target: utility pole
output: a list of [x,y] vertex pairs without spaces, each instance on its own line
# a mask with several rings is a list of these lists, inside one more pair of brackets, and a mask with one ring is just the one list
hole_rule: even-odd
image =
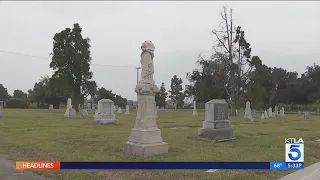
[[140,67],[135,68],[137,69],[137,85],[139,82],[139,70],[142,68]]

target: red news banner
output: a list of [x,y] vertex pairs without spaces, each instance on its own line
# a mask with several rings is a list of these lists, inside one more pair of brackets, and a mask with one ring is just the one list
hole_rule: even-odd
[[43,161],[39,162],[27,161],[29,162],[22,161],[18,161],[20,162],[16,162],[16,169],[19,170],[60,170],[60,162],[51,162]]

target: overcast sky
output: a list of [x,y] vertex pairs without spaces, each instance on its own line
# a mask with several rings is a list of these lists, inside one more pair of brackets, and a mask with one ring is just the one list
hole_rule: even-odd
[[[306,66],[315,63],[320,64],[320,2],[277,2],[273,1],[267,2],[192,2],[188,1],[174,2],[165,1],[161,2],[92,2],[88,1],[50,2],[41,1],[17,2],[6,2],[0,1],[0,51],[6,51],[31,55],[45,58],[39,58],[0,53],[0,83],[7,87],[10,94],[15,89],[26,91],[33,88],[34,83],[45,75],[51,75],[52,71],[49,67],[50,60],[49,55],[52,51],[52,39],[54,34],[66,28],[72,28],[74,23],[79,23],[83,30],[83,36],[91,38],[92,63],[91,67],[99,87],[104,87],[129,99],[136,100],[136,94],[134,90],[136,83],[136,71],[134,67],[140,66],[141,43],[146,40],[151,40],[155,46],[155,73],[154,77],[157,84],[165,83],[167,91],[170,87],[170,79],[175,74],[182,78],[186,85],[186,73],[197,67],[196,63],[199,53],[210,55],[214,38],[210,31],[217,27],[221,21],[219,13],[224,5],[234,8],[234,23],[241,26],[246,33],[246,37],[252,48],[252,54],[260,57],[264,64],[272,67],[276,66],[300,73],[304,72]],[[127,67],[111,67],[98,65],[129,66]]]

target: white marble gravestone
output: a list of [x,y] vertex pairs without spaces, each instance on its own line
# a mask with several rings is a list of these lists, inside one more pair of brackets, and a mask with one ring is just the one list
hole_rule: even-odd
[[116,124],[117,122],[113,113],[112,109],[113,101],[109,99],[101,99],[98,103],[98,112],[97,116],[94,120],[93,123],[96,124],[103,124],[101,125],[108,124]]
[[49,109],[53,109],[53,104],[50,104],[49,107]]
[[95,118],[93,119],[97,119],[98,117],[98,109],[95,109],[95,112],[93,117]]
[[156,110],[159,110],[159,106],[156,106]]
[[64,115],[64,117],[70,118],[71,116],[70,117],[70,113],[72,110],[72,102],[71,98],[68,98],[67,103],[66,111]]
[[246,103],[245,114],[243,119],[247,121],[252,121],[255,119],[253,119],[251,110],[250,106],[250,102],[248,100]]
[[122,114],[122,110],[121,107],[118,107],[118,109],[117,113]]
[[284,107],[282,107],[280,111],[280,115],[281,117],[285,116]]
[[100,110],[101,106],[100,107],[100,102],[99,100],[97,106],[98,114],[100,114]]
[[228,104],[225,100],[221,99],[213,99],[205,104],[205,119],[202,124],[202,128],[198,129],[198,134],[199,136],[209,140],[218,141],[224,141],[231,140],[235,139],[234,134],[234,130],[231,126],[230,122],[228,118]]
[[87,109],[81,109],[80,116],[82,118],[87,118],[88,117],[88,113]]
[[88,110],[91,110],[92,108],[91,103],[88,103],[87,106]]
[[265,119],[264,113],[262,113],[260,118],[263,119]]
[[70,98],[68,98],[67,103],[67,108],[70,108],[71,110],[72,106],[72,99]]
[[136,86],[135,91],[138,97],[138,105],[137,114],[134,127],[131,129],[131,133],[127,141],[124,145],[124,153],[143,157],[147,157],[162,154],[168,153],[168,144],[163,142],[161,135],[161,130],[157,127],[156,116],[156,108],[155,95],[159,90],[155,83],[153,79],[154,69],[153,63],[154,53],[155,47],[151,41],[144,41],[141,47],[142,51],[141,56],[141,78],[139,82]]
[[276,118],[277,116],[278,118],[279,114],[278,106],[275,106],[274,109],[274,114]]
[[197,110],[196,107],[196,101],[194,101],[193,104],[193,114],[192,115],[198,116]]
[[130,114],[130,109],[129,105],[126,105],[126,109],[125,114]]
[[272,109],[273,108],[269,107],[268,112],[268,117],[271,118],[273,117],[273,114]]
[[304,120],[309,120],[311,115],[311,113],[306,111],[303,113],[303,116]]
[[236,108],[236,115],[238,115],[238,110]]
[[97,106],[95,110],[94,119],[97,119],[98,117],[99,111],[100,113],[100,109],[99,100]]
[[270,118],[268,116],[267,110],[265,110],[264,113],[264,118],[266,119]]

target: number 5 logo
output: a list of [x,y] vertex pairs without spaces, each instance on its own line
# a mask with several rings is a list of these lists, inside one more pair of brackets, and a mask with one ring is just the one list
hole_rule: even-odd
[[[301,146],[299,145],[291,145],[290,147],[290,151],[288,151],[292,153],[288,153],[289,158],[294,161],[299,160],[301,157],[301,152],[298,148]],[[297,156],[295,157],[294,158],[292,154],[293,152],[297,153]]]

